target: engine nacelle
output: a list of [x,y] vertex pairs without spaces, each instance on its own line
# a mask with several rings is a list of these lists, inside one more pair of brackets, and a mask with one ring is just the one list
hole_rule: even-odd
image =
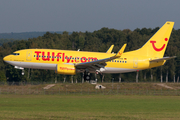
[[76,74],[76,69],[74,65],[64,64],[57,64],[57,67],[56,72],[59,74],[74,75]]

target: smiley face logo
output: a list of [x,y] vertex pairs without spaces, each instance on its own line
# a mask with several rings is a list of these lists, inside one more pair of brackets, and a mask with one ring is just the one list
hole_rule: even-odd
[[[165,44],[162,44],[164,45],[160,48],[157,48],[155,45],[156,41],[151,41],[149,42],[153,44],[152,45],[155,51],[159,51],[158,52],[163,50],[165,46]],[[169,39],[167,38],[163,39],[166,41]]]

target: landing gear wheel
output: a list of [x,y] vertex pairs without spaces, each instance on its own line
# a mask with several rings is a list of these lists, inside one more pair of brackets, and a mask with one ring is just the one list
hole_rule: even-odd
[[90,80],[90,76],[87,75],[85,79],[88,80]]
[[22,71],[22,75],[24,75],[24,68]]
[[84,80],[89,81],[90,81],[91,77],[90,78],[90,73],[86,72],[84,74]]

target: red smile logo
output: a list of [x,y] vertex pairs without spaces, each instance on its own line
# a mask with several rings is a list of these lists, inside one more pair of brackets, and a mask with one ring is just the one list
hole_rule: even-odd
[[[162,44],[164,45],[160,48],[155,47],[155,45],[156,41],[151,41],[149,42],[153,44],[152,45],[155,51],[159,51],[158,52],[163,50],[165,46],[165,44]],[[165,41],[169,40],[167,39],[169,38],[165,38]]]

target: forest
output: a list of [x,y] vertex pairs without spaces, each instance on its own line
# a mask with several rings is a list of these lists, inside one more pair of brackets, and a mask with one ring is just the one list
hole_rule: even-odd
[[[123,44],[127,43],[127,48],[126,46],[125,52],[137,49],[144,45],[147,41],[160,27],[153,28],[155,29],[148,28],[144,28],[140,29],[138,28],[133,31],[128,29],[120,30],[105,28],[92,32],[73,32],[70,34],[65,31],[62,33],[53,33],[47,32],[42,36],[34,38],[30,38],[27,40],[14,40],[4,43],[0,47],[0,82],[60,82],[82,82],[82,73],[79,73],[73,76],[56,74],[55,71],[47,70],[25,69],[25,75],[21,75],[21,70],[15,69],[14,66],[8,64],[3,61],[3,57],[17,50],[23,49],[36,48],[61,49],[59,50],[76,50],[81,49],[79,50],[83,51],[106,52],[109,47],[113,44],[115,45],[113,51],[115,53],[121,48]],[[173,29],[166,51],[164,56],[178,56],[174,59],[168,60],[165,65],[160,67],[144,70],[137,72],[126,73],[116,74],[98,74],[97,76],[98,82],[138,82],[155,82],[179,82],[180,68],[179,70],[180,64],[180,29],[177,30]],[[91,79],[94,79],[95,74],[91,74]],[[138,73],[138,79],[136,78]]]
[[[30,38],[35,38],[39,36],[43,36],[46,32],[26,32],[16,33],[10,32],[12,33],[0,33],[0,43],[2,39],[3,41],[3,39],[6,40],[10,39],[10,40],[14,39],[12,40],[23,40],[21,39],[28,40]],[[56,31],[56,33],[63,34],[62,33],[62,31]],[[54,31],[50,31],[51,33],[55,33]]]

